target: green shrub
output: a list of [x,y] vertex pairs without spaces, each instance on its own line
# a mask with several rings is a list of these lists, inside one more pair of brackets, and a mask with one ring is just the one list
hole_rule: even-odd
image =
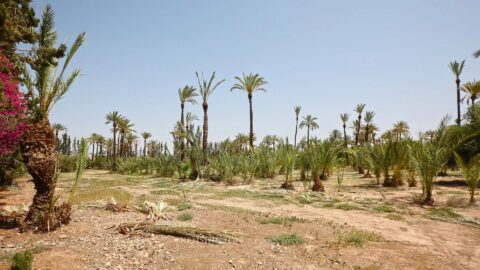
[[189,221],[193,219],[193,215],[190,213],[182,213],[182,214],[178,216],[178,220],[183,221]]
[[185,211],[183,210],[191,209],[193,207],[192,204],[188,203],[181,203],[177,205],[177,209],[180,211]]
[[17,253],[13,256],[12,263],[10,269],[13,270],[30,270],[32,269],[33,257],[32,253],[29,251],[24,251],[26,252],[21,252]]
[[461,219],[464,217],[453,210],[451,208],[445,207],[439,207],[437,208],[433,208],[429,210],[429,215],[433,216],[434,217],[446,219],[452,219],[454,220]]
[[274,224],[288,226],[292,226],[290,225],[294,222],[304,222],[304,220],[298,218],[293,216],[289,217],[279,216],[277,217],[267,217],[259,218],[257,221],[261,224]]
[[374,208],[375,211],[382,212],[386,212],[388,213],[395,212],[395,208],[391,206],[383,204],[383,205],[378,206]]
[[304,243],[304,239],[300,236],[296,235],[298,234],[292,233],[294,234],[283,234],[274,236],[270,236],[266,237],[267,240],[273,243],[283,245],[296,245]]
[[339,238],[340,242],[349,245],[362,246],[367,242],[371,241],[375,241],[377,242],[383,240],[382,236],[376,233],[365,231],[356,230],[352,230],[344,234]]

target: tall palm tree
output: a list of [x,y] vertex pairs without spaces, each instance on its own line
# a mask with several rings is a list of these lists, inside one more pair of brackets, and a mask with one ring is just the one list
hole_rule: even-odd
[[112,124],[113,140],[112,152],[113,160],[113,168],[115,171],[116,165],[116,152],[117,148],[116,141],[117,128],[119,121],[121,121],[122,116],[117,112],[119,111],[115,111],[108,113],[105,118],[107,122],[104,124]]
[[132,157],[133,155],[133,145],[137,142],[138,136],[136,136],[133,132],[129,132],[126,136],[126,144],[128,147],[128,153],[127,153],[129,157]]
[[[85,33],[79,34],[66,54],[55,54],[52,61],[44,60],[46,56],[58,51],[65,52],[66,46],[62,44],[58,49],[56,48],[57,40],[57,33],[54,28],[54,11],[48,4],[42,15],[38,36],[38,41],[31,55],[33,60],[31,73],[25,68],[22,73],[23,77],[23,82],[28,91],[27,97],[32,101],[31,116],[28,129],[24,136],[21,147],[24,162],[33,179],[36,192],[26,218],[26,224],[33,227],[40,226],[46,229],[57,228],[59,220],[52,220],[55,213],[51,214],[51,205],[54,201],[54,194],[56,183],[54,176],[57,162],[57,157],[54,132],[49,122],[49,113],[55,104],[68,92],[80,73],[80,69],[75,69],[68,75],[66,74],[72,59],[85,40]],[[58,62],[64,55],[65,59],[61,66]]]
[[59,123],[53,123],[52,126],[53,130],[54,128],[55,133],[57,149],[58,152],[60,148],[60,143],[59,132],[62,131],[66,131],[66,127],[63,125]]
[[406,135],[409,131],[409,126],[407,122],[405,121],[400,121],[396,123],[395,122],[393,129],[393,130],[397,137],[398,141],[401,141],[402,137],[402,135]]
[[266,92],[266,90],[262,87],[267,83],[263,77],[258,74],[253,74],[251,73],[247,75],[243,74],[242,78],[236,76],[235,78],[238,82],[234,84],[230,91],[236,90],[235,89],[243,91],[247,93],[249,103],[250,115],[250,148],[253,149],[253,135],[254,137],[253,128],[253,107],[252,100],[254,91],[255,92],[261,91]]
[[221,80],[217,83],[213,84],[215,77],[215,72],[213,72],[209,80],[205,80],[203,73],[202,72],[201,80],[198,72],[196,72],[196,75],[199,86],[199,91],[202,98],[202,107],[204,112],[203,135],[202,147],[203,155],[203,162],[205,166],[208,162],[207,152],[208,144],[208,100],[210,96],[219,85],[225,81],[225,79]]
[[361,124],[362,114],[364,109],[366,105],[362,103],[359,103],[354,110],[357,114],[358,112],[358,120],[356,129],[355,140],[355,145],[358,145],[359,141],[359,137],[361,128]]
[[[184,113],[185,103],[197,104],[195,97],[199,95],[196,93],[196,89],[192,86],[187,85],[180,89],[178,89],[178,94],[180,102],[181,108],[181,116],[180,121],[183,129],[185,127]],[[185,143],[183,139],[182,138],[180,148],[181,146],[181,160],[184,160]]]
[[469,96],[469,98],[472,104],[473,107],[474,105],[476,100],[480,95],[480,81],[476,81],[474,80],[473,82],[469,82],[465,83],[462,87],[462,91],[468,94]]
[[295,105],[294,110],[296,117],[296,124],[295,131],[294,144],[294,148],[296,148],[297,138],[298,125],[299,115],[301,111],[301,106],[296,106]]
[[[346,124],[349,120],[350,115],[347,113],[342,113],[344,114],[340,114],[340,118],[342,122],[343,131],[344,141],[344,145],[345,149],[348,145],[348,142],[346,132]],[[349,165],[349,159],[347,151],[345,151],[345,154],[347,165]]]
[[134,124],[130,122],[130,120],[125,117],[122,117],[118,123],[119,132],[120,136],[120,156],[125,157],[126,155],[126,145],[125,143],[126,137],[129,133],[134,132],[136,131],[132,129],[134,125]]
[[302,129],[306,127],[307,129],[307,147],[309,144],[309,138],[310,130],[314,130],[318,128],[320,128],[319,127],[316,121],[317,119],[318,118],[311,116],[313,115],[308,115],[305,117],[303,117],[303,121],[301,122],[299,127]]
[[452,72],[456,78],[457,94],[457,121],[456,119],[457,125],[461,125],[461,114],[460,101],[461,103],[460,96],[460,87],[461,89],[460,82],[460,76],[463,70],[465,61],[464,59],[463,61],[459,63],[460,62],[454,61],[449,63],[449,67]]
[[143,153],[144,157],[146,156],[147,144],[147,140],[152,137],[151,133],[147,132],[142,132],[141,135],[144,140],[144,146]]
[[92,146],[91,159],[92,162],[96,161],[95,160],[95,145],[97,144],[98,140],[99,134],[95,133],[92,133],[88,139],[88,140]]
[[369,134],[371,131],[370,127],[371,128],[374,116],[375,116],[375,112],[371,111],[366,111],[365,116],[365,142],[368,146],[369,142]]

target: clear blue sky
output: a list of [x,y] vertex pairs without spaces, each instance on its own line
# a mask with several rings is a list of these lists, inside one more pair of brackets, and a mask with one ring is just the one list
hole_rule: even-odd
[[[208,74],[217,70],[217,77],[228,80],[211,96],[209,114],[210,139],[215,141],[248,131],[248,103],[246,93],[228,91],[234,83],[233,77],[244,72],[260,73],[269,82],[266,86],[268,92],[254,95],[255,132],[260,138],[267,134],[293,137],[295,123],[293,105],[302,105],[302,115],[312,114],[318,118],[320,129],[312,133],[317,136],[327,136],[332,129],[341,129],[339,114],[345,112],[352,113],[356,103],[367,103],[367,109],[376,111],[375,123],[384,131],[400,120],[408,121],[414,136],[418,131],[434,128],[445,113],[456,114],[454,78],[447,66],[450,60],[467,59],[463,81],[480,78],[480,61],[473,58],[471,53],[480,48],[478,12],[480,5],[478,0],[460,1],[456,0],[356,1],[273,0],[263,1],[204,0],[144,1],[85,0],[79,1],[33,1],[38,13],[50,2],[56,12],[56,27],[59,33],[59,40],[67,40],[70,44],[79,32],[87,31],[87,41],[71,65],[82,68],[82,74],[65,98],[58,103],[51,116],[53,122],[62,122],[73,136],[87,136],[93,132],[109,135],[109,128],[104,123],[104,115],[110,111],[117,110],[134,122],[137,132],[150,131],[156,140],[171,141],[170,132],[179,116],[178,88],[187,84],[196,86],[195,71],[202,71]],[[187,111],[192,111],[202,118],[201,106],[186,105]],[[303,137],[307,131],[299,131]]]

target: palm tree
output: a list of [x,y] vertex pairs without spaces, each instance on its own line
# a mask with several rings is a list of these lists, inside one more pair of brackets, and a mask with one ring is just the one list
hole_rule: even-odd
[[[348,144],[348,142],[346,132],[346,124],[349,120],[350,115],[347,113],[342,113],[344,114],[340,114],[340,118],[342,122],[343,131],[344,141],[344,147],[347,148]],[[349,165],[349,160],[347,151],[345,151],[345,154],[347,165]]]
[[66,131],[66,127],[63,125],[59,123],[53,123],[52,126],[55,132],[56,142],[57,147],[56,150],[59,151],[60,145],[59,132],[62,131]]
[[409,132],[409,127],[407,122],[405,121],[400,121],[396,123],[395,123],[393,128],[393,132],[396,134],[398,141],[401,141],[402,137],[402,134],[405,135]]
[[[54,179],[57,157],[54,132],[49,122],[48,116],[53,107],[69,90],[80,73],[80,69],[74,69],[70,75],[65,74],[72,59],[85,40],[85,32],[78,35],[70,49],[64,54],[66,46],[62,44],[59,49],[55,47],[57,43],[57,33],[54,29],[54,11],[48,4],[42,15],[38,36],[38,41],[31,53],[33,79],[30,72],[25,67],[22,73],[23,77],[23,82],[28,91],[27,97],[32,101],[31,116],[28,129],[24,136],[21,147],[24,162],[33,179],[36,192],[26,218],[26,224],[33,227],[38,226],[47,230],[57,227],[64,220],[54,220],[55,213],[51,214],[51,206],[54,201],[54,194],[56,183]],[[62,52],[53,56],[53,61],[44,60],[56,52]],[[58,59],[65,56],[65,60],[61,66],[58,63]]]
[[310,130],[314,130],[320,127],[318,125],[316,122],[317,118],[312,116],[313,115],[308,115],[305,117],[303,117],[303,121],[301,122],[299,127],[302,129],[305,127],[307,127],[307,147],[309,144],[309,136]]
[[462,91],[468,94],[472,104],[473,107],[475,103],[475,101],[480,95],[480,81],[478,81],[474,80],[473,82],[469,82],[465,83],[462,87]]
[[133,132],[129,132],[126,136],[126,139],[128,147],[128,155],[129,157],[133,156],[133,145],[137,142],[138,136],[136,136]]
[[475,156],[470,158],[467,160],[460,155],[456,152],[454,152],[454,156],[462,171],[467,185],[469,190],[470,196],[470,202],[472,205],[475,201],[474,194],[475,196],[475,191],[480,179],[480,154],[476,154]]
[[88,140],[92,146],[91,159],[92,162],[96,161],[95,160],[95,145],[97,144],[98,140],[99,134],[95,133],[92,133],[88,139]]
[[461,125],[461,114],[460,101],[461,103],[460,96],[460,76],[463,70],[465,61],[464,59],[463,61],[459,63],[455,61],[449,63],[449,67],[452,72],[455,76],[456,77],[457,95],[457,125]]
[[202,80],[197,71],[196,75],[199,86],[199,91],[202,98],[202,107],[204,112],[203,135],[202,147],[203,155],[203,162],[205,166],[208,161],[207,153],[208,143],[208,100],[210,96],[219,85],[225,81],[225,79],[221,80],[217,83],[213,84],[215,77],[215,73],[214,71],[209,80],[205,80],[203,73],[202,74]]
[[298,127],[298,123],[299,115],[301,110],[301,106],[296,106],[295,105],[294,110],[296,117],[296,124],[295,131],[294,144],[294,148],[296,148],[297,136]]
[[146,156],[147,144],[147,140],[152,136],[151,133],[147,132],[142,132],[144,133],[141,133],[142,138],[144,139],[144,146],[143,153],[144,157]]
[[126,137],[130,132],[134,132],[135,130],[132,129],[134,125],[134,124],[130,122],[130,120],[125,117],[122,117],[118,123],[119,132],[120,136],[120,156],[125,157],[126,155],[125,147],[126,149],[125,141]]
[[474,52],[474,57],[476,58],[480,58],[480,50],[478,50]]
[[[185,126],[184,115],[184,111],[185,103],[197,104],[195,97],[199,95],[196,93],[196,89],[192,86],[187,85],[180,89],[178,89],[178,94],[180,102],[181,108],[181,116],[180,121],[183,129]],[[181,159],[183,162],[184,158],[184,156],[185,146],[183,138],[181,141]]]
[[366,105],[361,103],[359,104],[358,104],[354,110],[357,114],[358,112],[358,121],[356,129],[355,140],[355,145],[358,145],[359,141],[359,136],[361,128],[361,124],[362,114],[364,109]]
[[115,111],[108,113],[105,118],[107,122],[104,124],[112,124],[113,140],[112,152],[113,158],[113,168],[115,171],[116,165],[116,147],[117,149],[116,142],[117,126],[122,117],[118,112],[119,111]]
[[267,83],[263,77],[258,74],[253,74],[251,73],[247,75],[243,74],[243,77],[241,78],[237,76],[234,78],[238,81],[231,89],[231,91],[235,90],[235,89],[243,91],[247,93],[249,103],[250,113],[250,148],[253,149],[253,135],[254,137],[253,128],[253,112],[252,103],[253,93],[260,91],[266,92],[266,90],[262,87]]
[[371,131],[370,129],[372,125],[373,119],[375,115],[375,112],[371,111],[366,111],[365,116],[365,142],[368,146],[369,142],[369,134]]

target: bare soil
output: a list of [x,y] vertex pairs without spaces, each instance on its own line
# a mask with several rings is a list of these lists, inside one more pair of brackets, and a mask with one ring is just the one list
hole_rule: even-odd
[[[47,234],[0,229],[0,269],[9,269],[9,259],[16,251],[33,250],[35,269],[480,269],[480,206],[467,206],[467,188],[460,184],[462,179],[458,176],[440,177],[441,184],[434,188],[435,208],[426,208],[414,202],[422,192],[420,187],[385,188],[375,185],[376,180],[349,172],[339,190],[334,176],[323,182],[327,193],[321,194],[304,191],[303,183],[295,182],[295,191],[279,190],[283,179],[258,179],[251,185],[226,186],[222,184],[202,181],[180,184],[175,180],[139,176],[135,177],[109,174],[103,171],[90,170],[86,173],[76,196],[72,223],[58,230]],[[145,221],[146,216],[135,209],[146,200],[154,202],[165,201],[169,206],[164,214],[169,218],[158,222],[232,231],[240,234],[241,243],[216,245],[170,236],[145,234],[123,235],[115,227],[124,222]],[[33,185],[28,178],[18,179],[18,187],[0,190],[0,208],[9,211],[25,208],[30,202],[34,193]],[[289,246],[273,243],[266,238],[283,234],[296,234],[304,239],[304,243]],[[73,174],[61,174],[57,190],[61,200],[65,198],[73,179]],[[129,211],[116,213],[104,209],[112,196],[117,202],[128,206]],[[189,221],[178,221],[178,215],[189,212],[194,218]],[[193,208],[181,211],[176,206],[183,201],[188,201]],[[437,209],[453,211],[454,216],[434,215]],[[368,239],[372,232],[376,239]],[[458,183],[451,186],[448,182]]]

